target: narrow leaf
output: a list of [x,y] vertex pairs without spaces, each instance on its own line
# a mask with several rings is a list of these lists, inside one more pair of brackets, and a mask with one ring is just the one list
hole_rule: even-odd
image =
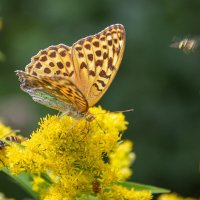
[[76,198],[76,200],[100,200],[98,197],[90,195],[91,194],[82,194],[81,196]]
[[31,182],[32,178],[29,174],[25,173],[21,173],[21,174],[16,176],[11,174],[8,169],[5,168],[1,170],[6,174],[13,180],[29,193],[35,200],[39,200],[39,198],[38,194],[34,191],[32,190],[32,186]]
[[163,193],[169,193],[170,191],[170,190],[162,188],[149,185],[147,185],[131,182],[117,182],[113,184],[115,184],[120,185],[129,189],[133,189],[132,188],[136,190],[147,190],[152,191],[150,192],[154,194]]

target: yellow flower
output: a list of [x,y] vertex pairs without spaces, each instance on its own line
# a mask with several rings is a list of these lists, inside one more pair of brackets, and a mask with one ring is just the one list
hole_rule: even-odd
[[158,197],[158,200],[196,200],[198,199],[187,197],[182,197],[174,193],[170,193],[172,194],[163,194]]
[[12,130],[10,127],[6,127],[0,120],[0,139],[1,139],[5,136],[9,134]]
[[133,189],[130,190],[121,186],[116,185],[114,186],[113,186],[109,192],[104,193],[102,199],[107,200],[150,200],[152,199],[152,195],[150,191],[144,191],[146,190],[140,191],[136,191]]
[[63,186],[62,185],[59,185],[51,187],[47,190],[49,191],[44,191],[42,195],[43,198],[41,199],[46,200],[70,200],[70,199],[74,200],[75,198],[72,193],[67,191],[68,190],[64,191],[62,190]]
[[[23,147],[19,145],[8,146],[6,152],[6,161],[8,169],[14,174],[18,174],[22,172],[26,172],[36,176],[33,181],[33,188],[40,193],[41,198],[47,200],[53,199],[57,200],[62,199],[74,199],[86,194],[97,196],[105,195],[104,191],[114,182],[124,180],[131,175],[130,166],[134,159],[134,155],[131,151],[133,146],[130,141],[122,143],[121,139],[122,133],[126,130],[127,124],[122,113],[115,113],[107,112],[98,106],[89,110],[96,118],[92,122],[88,122],[84,119],[76,120],[68,116],[52,116],[48,115],[39,122],[39,129],[32,133],[31,138],[22,143]],[[118,191],[119,196],[123,196],[123,188],[117,186],[111,189]],[[50,177],[50,183],[44,178],[39,178],[43,173]],[[134,195],[140,194],[134,191]],[[130,192],[124,188],[125,192]],[[133,195],[131,191],[129,196]]]
[[132,151],[132,147],[133,145],[131,141],[125,141],[124,143],[120,144],[119,145],[113,153],[111,153],[110,157],[110,161],[112,168],[118,172],[118,176],[120,179],[121,180],[125,180],[131,176],[132,174],[132,170],[131,172],[130,166],[135,159],[135,155]]
[[46,181],[42,178],[39,176],[35,176],[33,179],[32,183],[32,187],[34,191],[39,192],[40,192],[44,189],[47,187],[45,187],[46,185]]
[[[6,140],[6,137],[13,138],[11,137],[16,136],[15,130],[14,132],[10,127],[5,126],[1,121],[0,123],[0,169],[4,167],[5,166],[7,161],[6,156],[7,147],[9,142],[12,143],[11,141]],[[19,136],[17,136],[19,140],[22,140],[23,137]]]

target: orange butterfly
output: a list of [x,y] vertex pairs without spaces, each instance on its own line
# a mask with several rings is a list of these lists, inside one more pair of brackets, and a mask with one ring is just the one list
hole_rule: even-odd
[[125,47],[125,30],[122,24],[116,24],[108,27],[99,33],[79,40],[70,47],[63,44],[52,46],[40,51],[38,54],[31,59],[31,63],[26,66],[25,71],[17,70],[16,72],[21,83],[21,89],[29,94],[33,99],[33,100],[46,106],[60,111],[76,119],[84,117],[88,121],[92,121],[95,117],[87,110],[96,104],[104,94],[110,85],[116,74],[122,59]]

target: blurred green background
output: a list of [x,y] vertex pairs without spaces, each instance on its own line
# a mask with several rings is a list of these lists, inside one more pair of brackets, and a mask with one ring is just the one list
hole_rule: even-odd
[[[140,0],[96,0],[61,0],[57,1],[53,0],[32,1],[22,0],[0,0],[0,16],[3,20],[3,28],[0,33],[0,50],[5,56],[0,62],[0,117],[8,125],[15,129],[20,129],[26,135],[36,128],[40,117],[44,116],[48,113],[57,113],[52,110],[33,102],[30,96],[21,91],[14,70],[22,69],[30,62],[30,58],[40,50],[54,44],[64,43],[69,45],[81,38],[98,32],[109,25],[116,23],[121,23],[125,26],[127,34],[127,42],[124,57],[119,71],[110,88],[98,104],[109,110],[113,111],[134,108],[134,112],[125,114],[130,124],[128,130],[123,137],[133,139],[137,159],[133,166],[134,173],[132,181],[168,188],[184,196],[200,196],[200,90],[200,49],[188,55],[177,49],[173,49],[168,47],[174,37],[196,36],[200,35],[200,0],[164,0],[160,1]],[[7,196],[11,196],[20,199],[27,195],[4,175],[0,173],[0,192],[4,192]]]

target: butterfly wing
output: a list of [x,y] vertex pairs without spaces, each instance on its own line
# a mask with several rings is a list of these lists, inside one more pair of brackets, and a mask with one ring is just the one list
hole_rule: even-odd
[[81,113],[86,113],[89,107],[93,106],[101,98],[108,88],[112,81],[119,67],[123,54],[125,46],[125,31],[123,25],[117,24],[107,28],[95,35],[84,38],[78,41],[71,47],[61,44],[55,46],[51,46],[41,51],[31,59],[31,63],[26,66],[25,71],[18,71],[17,74],[20,80],[22,90],[30,94],[34,100],[47,106],[62,111],[66,109],[69,105],[77,111]]
[[72,46],[72,57],[74,66],[74,70],[76,75],[76,82],[82,92],[86,98],[90,107],[97,103],[104,94],[110,85],[114,78],[117,72],[121,62],[123,55],[125,47],[125,30],[123,26],[124,25],[116,24],[108,27],[102,31],[95,35],[89,36],[78,41]]
[[60,111],[65,112],[68,110],[82,112],[84,112],[88,110],[88,105],[86,100],[84,96],[81,92],[72,82],[61,76],[51,76],[53,77],[37,75],[39,76],[37,76],[31,75],[25,72],[21,71],[17,71],[17,74],[21,83],[21,89],[26,92],[31,96],[32,96],[33,100],[46,106]]
[[71,57],[71,47],[61,44],[52,46],[40,51],[36,56],[32,57],[31,62],[25,67],[25,72],[21,71],[17,71],[17,74],[21,83],[21,89],[28,93],[36,101],[48,107],[64,112],[71,107],[80,112],[84,112],[88,109],[88,105],[86,100],[84,96],[74,83],[76,80],[74,69]]
[[69,47],[63,44],[58,44],[60,45],[51,46],[43,50],[39,51],[39,52],[36,56],[32,57],[31,62],[26,67],[24,71],[30,75],[37,76],[46,76],[51,77],[56,75],[59,76],[63,77],[70,80],[71,82],[75,82],[75,77],[74,68],[71,57],[71,47]]

